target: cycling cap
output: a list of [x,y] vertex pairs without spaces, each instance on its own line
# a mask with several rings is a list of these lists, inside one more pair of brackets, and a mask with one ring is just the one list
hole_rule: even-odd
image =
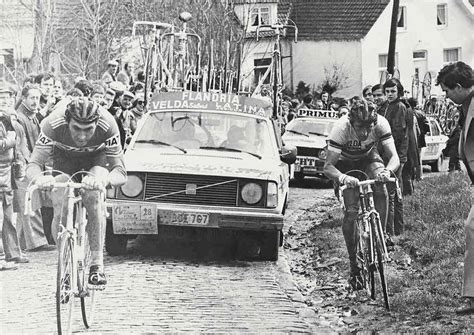
[[351,122],[357,121],[365,123],[372,123],[376,124],[377,120],[377,115],[375,105],[372,103],[368,102],[364,99],[355,96],[352,100],[352,104],[349,113],[349,118]]
[[99,111],[99,105],[93,101],[87,98],[83,97],[78,98],[73,100],[67,105],[65,114],[67,122],[71,119],[73,119],[80,123],[91,123],[98,120],[100,116]]

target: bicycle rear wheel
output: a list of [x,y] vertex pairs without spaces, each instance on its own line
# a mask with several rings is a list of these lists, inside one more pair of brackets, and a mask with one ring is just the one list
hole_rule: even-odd
[[83,240],[84,242],[84,255],[83,268],[79,275],[83,284],[81,295],[81,309],[83,322],[86,328],[90,328],[94,321],[96,303],[98,299],[98,292],[94,290],[88,288],[88,276],[89,270],[91,263],[91,255],[89,241],[86,233]]
[[74,298],[73,267],[73,249],[72,242],[68,234],[64,234],[58,239],[59,247],[58,260],[57,277],[56,300],[57,328],[59,334],[66,333],[71,333],[72,329],[72,321],[74,306]]

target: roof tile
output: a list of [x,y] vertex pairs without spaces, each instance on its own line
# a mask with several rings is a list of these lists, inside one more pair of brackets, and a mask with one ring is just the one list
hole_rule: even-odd
[[389,0],[294,0],[290,18],[298,25],[298,38],[305,40],[357,40],[362,38],[366,35],[388,4]]

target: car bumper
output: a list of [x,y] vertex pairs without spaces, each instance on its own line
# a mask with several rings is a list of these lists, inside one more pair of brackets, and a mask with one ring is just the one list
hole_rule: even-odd
[[122,200],[113,200],[107,199],[107,219],[112,222],[113,228],[115,234],[128,234],[132,235],[141,234],[158,234],[159,226],[180,226],[187,227],[233,229],[252,230],[281,230],[283,226],[283,215],[274,209],[250,208],[231,208],[229,207],[217,208],[210,206],[197,206],[177,204],[166,204],[143,202],[137,202]]

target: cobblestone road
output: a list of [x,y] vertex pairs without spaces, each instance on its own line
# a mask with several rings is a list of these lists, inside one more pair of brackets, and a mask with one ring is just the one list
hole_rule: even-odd
[[[191,331],[196,332],[318,332],[323,330],[312,327],[308,321],[312,316],[292,282],[284,255],[278,263],[199,260],[195,257],[176,257],[151,253],[149,246],[154,242],[142,238],[133,245],[131,254],[124,257],[106,257],[106,266],[109,283],[98,304],[95,323],[90,332],[130,333]],[[0,272],[0,333],[51,333],[55,331],[55,298],[56,252],[29,253],[31,263],[22,265],[20,270]],[[305,203],[300,202],[303,193],[298,193],[291,203],[288,215],[289,220],[296,218],[310,200],[304,195]],[[85,332],[80,317],[80,305],[78,300],[75,313],[77,317],[75,330]]]

